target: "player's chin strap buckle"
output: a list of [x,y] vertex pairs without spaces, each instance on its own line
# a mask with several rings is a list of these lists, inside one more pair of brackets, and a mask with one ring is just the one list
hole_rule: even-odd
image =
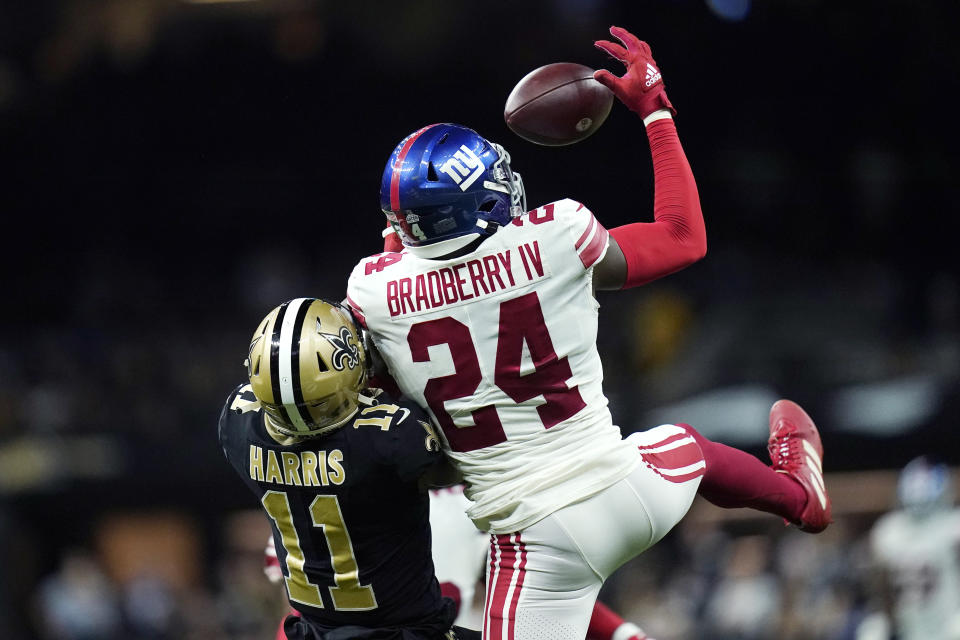
[[485,238],[494,234],[500,227],[499,223],[482,219],[477,219],[476,224],[480,231],[481,237]]

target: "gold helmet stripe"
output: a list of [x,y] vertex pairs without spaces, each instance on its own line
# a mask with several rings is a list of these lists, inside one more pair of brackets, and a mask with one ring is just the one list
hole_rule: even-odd
[[[277,347],[277,375],[275,384],[279,385],[280,399],[291,425],[300,432],[307,432],[311,430],[308,422],[301,413],[301,407],[297,407],[297,401],[295,391],[295,382],[299,383],[299,346],[304,314],[300,313],[301,308],[305,309],[313,299],[297,298],[286,303],[286,309],[281,311],[282,318],[278,315],[274,331],[275,343]],[[273,350],[271,350],[271,360],[273,360]],[[296,370],[296,380],[293,378]]]

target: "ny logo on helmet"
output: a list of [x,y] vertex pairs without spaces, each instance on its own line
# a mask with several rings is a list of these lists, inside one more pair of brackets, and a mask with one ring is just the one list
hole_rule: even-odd
[[331,358],[332,364],[337,371],[342,371],[345,366],[353,369],[357,367],[359,363],[359,350],[350,331],[347,327],[341,327],[338,335],[326,333],[320,333],[335,348]]
[[479,157],[469,148],[465,145],[461,145],[459,150],[442,165],[441,170],[452,178],[460,187],[462,191],[466,191],[480,176],[484,172],[484,167]]

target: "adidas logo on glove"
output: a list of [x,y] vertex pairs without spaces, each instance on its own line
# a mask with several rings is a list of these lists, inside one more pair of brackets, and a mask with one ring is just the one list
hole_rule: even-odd
[[649,88],[650,87],[657,82],[661,80],[661,74],[653,65],[648,62],[646,66],[647,68],[645,82],[645,86]]

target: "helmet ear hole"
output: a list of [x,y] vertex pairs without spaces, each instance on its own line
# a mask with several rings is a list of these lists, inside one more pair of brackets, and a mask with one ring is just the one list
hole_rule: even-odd
[[488,213],[493,210],[497,203],[497,199],[488,199],[479,205],[478,210],[484,212]]
[[431,161],[428,166],[427,176],[427,180],[430,181],[435,182],[439,181],[438,175],[434,165]]
[[328,372],[330,368],[328,367],[319,353],[317,353],[317,358],[319,370],[321,372]]

